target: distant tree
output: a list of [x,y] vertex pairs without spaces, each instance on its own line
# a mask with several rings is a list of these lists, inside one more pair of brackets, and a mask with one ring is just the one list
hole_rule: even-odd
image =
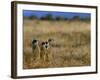
[[68,20],[68,18],[64,18],[64,20]]
[[53,18],[51,14],[47,14],[45,17],[46,20],[52,20]]
[[63,20],[65,19],[59,16],[57,16],[56,19],[58,21]]
[[79,16],[75,16],[71,19],[74,20],[80,20],[80,17]]
[[92,18],[88,17],[84,19],[87,21],[90,21],[91,19]]
[[40,20],[53,20],[52,14],[48,14],[45,16],[40,17]]
[[81,18],[81,21],[84,21],[88,22],[92,19],[89,17],[85,17],[87,18]]
[[46,20],[45,16],[42,16],[41,18],[40,16],[40,20]]
[[68,20],[68,18],[66,18],[59,16],[53,17],[52,14],[48,14],[39,18],[41,19],[39,20],[48,20],[57,21],[64,20]]
[[37,16],[33,15],[32,15],[28,17],[30,18],[28,19],[32,19],[30,20],[34,19],[38,19]]
[[29,16],[23,16],[23,19],[29,19]]

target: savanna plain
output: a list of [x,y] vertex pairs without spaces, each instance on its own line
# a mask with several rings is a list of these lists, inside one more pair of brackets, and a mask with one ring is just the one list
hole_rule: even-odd
[[[90,61],[91,55],[91,51],[90,53],[91,45],[91,36],[90,21],[73,20],[59,21],[40,20],[31,20],[25,19],[23,23],[23,55],[23,67],[24,69],[41,68],[51,68],[68,67],[73,67],[90,66],[91,64],[91,59]],[[40,41],[40,42],[50,39],[48,38],[52,38],[54,41],[53,40],[53,45],[51,46],[52,50],[52,56],[50,60],[50,63],[46,62],[45,63],[41,62],[41,60],[37,62],[30,62],[30,58],[32,53],[32,48],[31,44],[33,39],[36,39]]]

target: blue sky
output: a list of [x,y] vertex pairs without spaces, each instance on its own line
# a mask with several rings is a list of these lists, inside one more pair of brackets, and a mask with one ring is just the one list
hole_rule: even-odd
[[38,17],[39,18],[43,16],[46,16],[48,14],[52,14],[53,18],[54,17],[58,16],[71,19],[72,18],[75,16],[79,16],[81,18],[90,18],[91,14],[89,13],[83,13],[69,12],[63,12],[49,11],[41,11],[27,10],[23,10],[23,15],[26,16],[30,16],[34,15]]

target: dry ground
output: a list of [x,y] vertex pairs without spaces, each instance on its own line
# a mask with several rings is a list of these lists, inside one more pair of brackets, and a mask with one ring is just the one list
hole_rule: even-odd
[[[24,36],[23,35],[24,41],[23,45],[24,44],[23,48],[24,52],[23,63],[23,67],[24,69],[35,68],[41,68],[58,67],[66,67],[83,66],[87,66],[91,65],[90,58],[90,28],[90,24],[89,22],[75,21],[47,21],[31,20],[24,20],[23,30]],[[41,60],[37,63],[38,62],[30,62],[30,54],[32,54],[32,47],[31,45],[32,39],[37,39],[41,41],[48,39],[49,38],[53,38],[54,40],[53,44],[55,45],[53,46],[52,47],[52,51],[53,57],[52,57],[49,65],[48,62],[43,63]],[[36,63],[38,64],[35,64]]]

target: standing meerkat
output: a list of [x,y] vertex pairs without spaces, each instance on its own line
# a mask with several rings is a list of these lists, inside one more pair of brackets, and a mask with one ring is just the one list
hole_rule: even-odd
[[40,49],[38,40],[33,40],[32,43],[32,54],[31,58],[32,56],[32,61],[35,61],[40,59]]
[[40,56],[43,61],[49,61],[50,59],[51,51],[51,47],[48,41],[44,41],[46,42],[42,42],[41,47],[41,51]]

